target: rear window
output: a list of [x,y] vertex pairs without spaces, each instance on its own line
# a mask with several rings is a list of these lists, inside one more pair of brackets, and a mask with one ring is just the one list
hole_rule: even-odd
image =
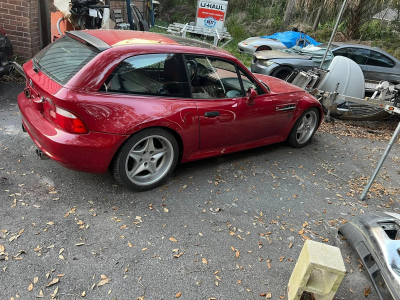
[[90,61],[101,51],[91,46],[82,43],[68,36],[63,36],[55,42],[42,51],[34,58],[34,62],[41,71],[53,80],[62,85],[64,85]]

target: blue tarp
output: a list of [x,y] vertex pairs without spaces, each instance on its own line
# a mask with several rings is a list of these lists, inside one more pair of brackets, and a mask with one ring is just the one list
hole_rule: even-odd
[[[279,32],[269,36],[263,36],[260,38],[267,38],[279,40],[281,42],[288,48],[293,48],[291,47],[297,46],[304,47],[310,44],[316,46],[320,44],[312,38],[306,34],[304,33],[292,31],[288,31],[284,32]],[[306,39],[306,44],[302,43],[297,44],[298,39]]]

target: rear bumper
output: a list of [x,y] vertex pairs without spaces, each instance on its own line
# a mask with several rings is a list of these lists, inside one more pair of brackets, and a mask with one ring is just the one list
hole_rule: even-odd
[[355,218],[350,222],[340,227],[339,230],[346,238],[358,254],[371,279],[380,299],[400,299],[400,276],[399,272],[400,266],[400,259],[399,254],[400,242],[398,239],[400,224],[400,215],[395,213],[375,213]]
[[67,168],[78,171],[94,173],[104,173],[107,169],[115,153],[121,144],[126,140],[127,136],[96,132],[90,132],[87,134],[74,134],[63,131],[44,117],[42,113],[32,107],[31,100],[26,98],[23,92],[18,97],[18,105],[21,112],[23,125],[36,145],[50,158]]

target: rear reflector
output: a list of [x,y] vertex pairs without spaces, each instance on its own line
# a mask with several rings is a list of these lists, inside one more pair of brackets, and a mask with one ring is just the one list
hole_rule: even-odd
[[63,129],[68,132],[75,133],[81,133],[79,134],[87,133],[88,131],[84,124],[82,120],[73,114],[65,110],[58,107],[56,107],[56,110],[50,110],[49,114],[53,122]]

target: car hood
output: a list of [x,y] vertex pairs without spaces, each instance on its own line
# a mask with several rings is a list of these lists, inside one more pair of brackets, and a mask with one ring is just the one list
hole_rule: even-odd
[[263,82],[269,87],[271,92],[275,94],[293,93],[296,92],[305,92],[305,90],[298,87],[280,79],[265,75],[252,73],[255,75],[256,79],[257,78]]
[[255,57],[260,60],[277,59],[305,59],[309,60],[310,58],[309,56],[299,55],[297,54],[287,53],[275,50],[270,50],[266,51],[260,51],[256,52]]

